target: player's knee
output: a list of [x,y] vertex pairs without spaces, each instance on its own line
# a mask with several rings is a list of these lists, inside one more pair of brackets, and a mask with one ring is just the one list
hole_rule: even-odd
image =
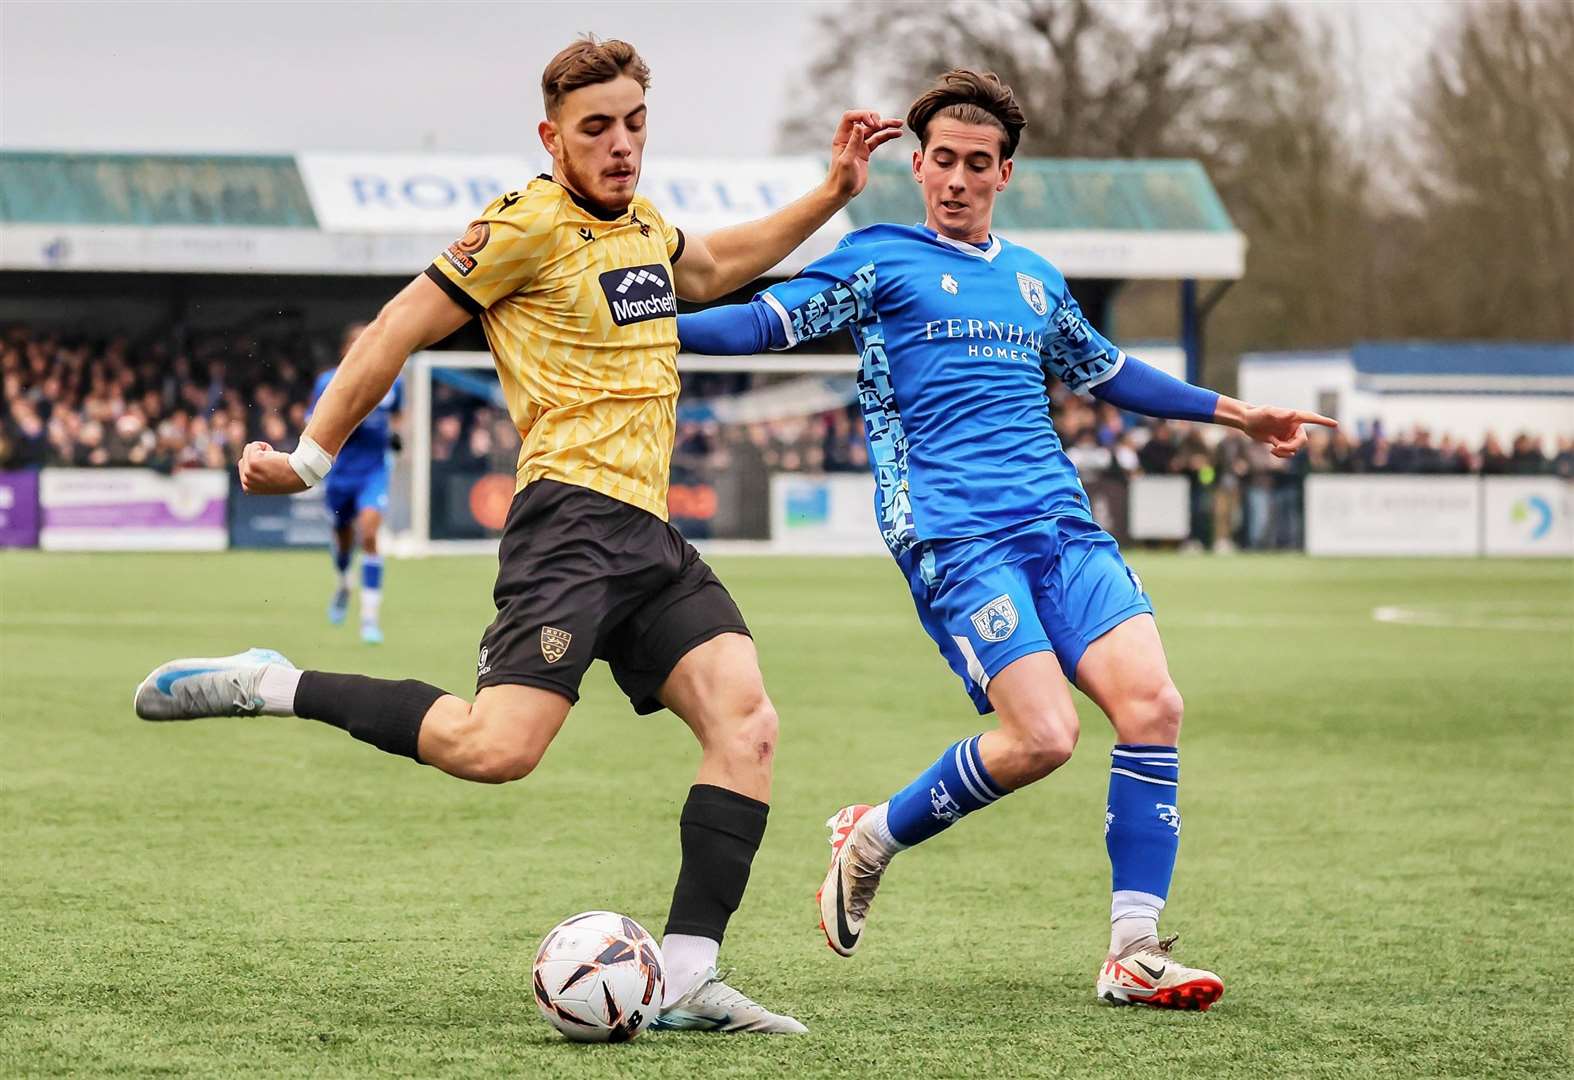
[[421,747],[423,758],[457,776],[480,783],[501,784],[525,778],[536,768],[545,752],[545,744],[521,735],[528,733],[528,727],[496,712],[469,706],[462,712],[441,719],[441,726],[429,732],[423,729]]
[[501,784],[523,779],[535,770],[542,756],[542,751],[532,746],[483,741],[474,751],[468,769],[469,779],[482,783]]
[[1184,701],[1171,680],[1165,679],[1134,698],[1127,706],[1125,722],[1120,725],[1122,738],[1127,742],[1169,746],[1177,745],[1184,712]]
[[762,687],[737,701],[731,711],[732,715],[725,724],[721,740],[723,752],[741,765],[754,767],[767,766],[773,761],[778,735],[779,722],[777,712]]
[[1019,773],[1031,781],[1043,778],[1069,761],[1073,754],[1080,732],[1079,724],[1073,712],[1069,717],[1045,716],[1023,727],[1016,740]]
[[742,721],[737,742],[742,753],[754,764],[768,765],[773,759],[778,737],[779,723],[778,715],[773,705],[762,689],[758,697],[747,710]]

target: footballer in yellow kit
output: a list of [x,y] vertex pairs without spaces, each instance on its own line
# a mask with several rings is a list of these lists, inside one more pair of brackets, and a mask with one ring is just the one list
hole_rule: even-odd
[[626,211],[613,217],[544,175],[494,201],[459,241],[446,249],[426,272],[458,305],[482,319],[510,412],[523,440],[517,475],[518,489],[542,478],[587,488],[667,518],[668,463],[675,432],[675,400],[678,393],[676,307],[672,265],[682,257],[685,239],[644,197],[636,196]]
[[[156,667],[136,690],[135,711],[149,721],[232,715],[294,715],[342,728],[355,738],[467,780],[496,784],[521,779],[535,769],[567,717],[589,664],[603,658],[639,713],[671,709],[694,731],[703,755],[679,819],[682,857],[661,948],[665,987],[654,1027],[801,1034],[803,1024],[751,1001],[717,974],[718,950],[765,830],[778,725],[747,628],[727,589],[667,520],[667,484],[678,390],[676,299],[711,300],[743,287],[778,263],[864,188],[870,151],[900,134],[900,122],[853,110],[840,119],[825,183],[770,217],[687,239],[635,192],[645,144],[649,69],[627,42],[586,39],[568,46],[549,63],[541,81],[546,117],[537,130],[553,161],[553,172],[499,197],[463,235],[386,305],[343,358],[291,454],[254,442],[244,449],[238,471],[247,492],[287,495],[321,482],[351,431],[387,393],[409,355],[480,317],[521,439],[517,488],[500,541],[494,620],[480,641],[474,702],[424,682],[298,669],[275,650],[254,649],[231,657],[177,659]],[[612,1037],[632,1037],[647,1017],[638,1012],[613,1019]],[[600,844],[644,841],[609,835]]]

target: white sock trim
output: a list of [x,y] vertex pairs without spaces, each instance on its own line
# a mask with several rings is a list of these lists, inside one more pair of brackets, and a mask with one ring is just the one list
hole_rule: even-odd
[[278,664],[269,664],[264,667],[258,683],[258,693],[263,699],[262,711],[265,715],[284,716],[294,716],[294,701],[302,671]]
[[1132,890],[1113,891],[1111,910],[1111,935],[1110,954],[1118,956],[1133,944],[1144,939],[1157,937],[1157,923],[1165,903],[1164,899],[1153,894]]
[[719,954],[719,942],[702,936],[682,934],[666,934],[662,940],[663,966],[665,970],[665,987],[662,1004],[663,1009],[669,1007],[696,985],[702,976],[716,966]]
[[895,839],[889,827],[888,818],[889,802],[888,801],[871,808],[858,823],[866,829],[866,834],[888,859],[908,847]]

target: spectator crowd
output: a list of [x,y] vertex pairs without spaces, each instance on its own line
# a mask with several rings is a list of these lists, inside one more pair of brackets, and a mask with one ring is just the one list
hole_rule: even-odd
[[135,348],[124,336],[93,342],[12,326],[0,332],[0,383],[3,387],[4,413],[0,418],[0,469],[48,466],[144,466],[166,471],[190,467],[228,468],[247,441],[262,440],[289,450],[304,424],[306,406],[315,372],[335,360],[332,339],[312,340],[301,336],[265,342],[228,333],[160,338]]
[[[171,334],[134,347],[124,336],[96,342],[14,326],[0,332],[0,370],[5,408],[0,420],[0,469],[52,466],[144,466],[164,470],[192,467],[228,468],[246,442],[258,439],[288,450],[304,425],[308,395],[316,373],[336,362],[340,342],[331,335],[288,334],[264,340],[237,334]],[[1403,432],[1310,429],[1308,450],[1285,462],[1239,434],[1205,425],[1149,420],[1071,394],[1057,384],[1052,395],[1053,418],[1064,447],[1086,481],[1109,475],[1183,475],[1193,491],[1193,540],[1217,547],[1298,547],[1300,484],[1307,473],[1555,474],[1574,479],[1574,432],[1560,432],[1551,446],[1542,434],[1488,435],[1479,446],[1418,426]],[[868,465],[861,420],[855,404],[807,415],[738,424],[680,422],[674,460],[675,477],[701,477],[735,469],[758,481],[773,472],[862,472]],[[460,469],[512,470],[519,440],[505,411],[441,385],[434,392],[432,461]],[[745,376],[693,381],[684,394],[731,393],[747,387]]]

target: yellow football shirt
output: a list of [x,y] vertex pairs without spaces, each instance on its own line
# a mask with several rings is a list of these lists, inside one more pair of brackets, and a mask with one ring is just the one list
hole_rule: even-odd
[[481,319],[512,419],[523,438],[516,474],[516,491],[538,479],[550,479],[591,489],[668,519],[667,494],[678,395],[676,301],[671,265],[681,256],[684,239],[645,198],[637,196],[623,213],[611,218],[543,174],[521,189],[501,196],[425,271],[455,302]]

